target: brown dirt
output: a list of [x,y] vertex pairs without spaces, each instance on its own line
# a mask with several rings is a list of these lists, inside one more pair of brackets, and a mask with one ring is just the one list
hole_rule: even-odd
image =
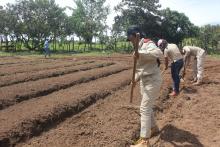
[[91,69],[89,72],[86,70],[78,72],[71,74],[66,74],[62,76],[58,77],[54,77],[43,79],[42,79],[35,81],[31,81],[13,85],[0,88],[0,96],[1,94],[0,101],[0,108],[4,108],[19,102],[29,99],[42,96],[47,95],[55,91],[56,91],[68,88],[74,85],[93,80],[103,77],[126,70],[130,67],[121,65],[117,65],[106,66],[109,64],[105,64],[106,68],[105,67],[104,69],[102,64],[98,65],[95,65],[93,68],[88,66],[87,69]]
[[[90,68],[91,68],[98,65],[102,65],[105,66],[105,62],[104,64],[100,63],[92,63],[95,61],[89,61],[87,62],[81,62],[70,65],[63,67],[54,67],[54,69],[48,68],[47,68],[43,70],[38,69],[38,71],[32,71],[21,73],[14,74],[13,76],[11,75],[4,76],[0,76],[1,84],[0,82],[0,87],[7,86],[14,84],[22,83],[24,82],[31,81],[35,81],[39,79],[43,79],[45,78],[61,76],[61,75],[68,74],[76,72],[85,70],[89,70],[88,67],[90,65],[89,69]],[[106,63],[109,64],[109,65],[114,63]],[[90,63],[92,64],[87,64]],[[82,65],[85,64],[87,65]]]
[[[21,81],[18,83],[13,83],[8,86],[0,87],[0,97],[2,110],[0,110],[0,146],[45,146],[54,147],[59,146],[82,147],[94,146],[99,147],[123,147],[128,146],[134,142],[138,137],[139,133],[139,107],[140,101],[139,86],[135,88],[134,102],[131,107],[129,103],[129,98],[131,70],[132,61],[130,55],[115,55],[111,57],[80,57],[51,60],[47,60],[47,63],[40,63],[42,59],[36,59],[4,57],[0,61],[0,68],[10,66],[13,70],[11,71],[17,71],[16,66],[24,68],[26,66],[31,70],[18,74],[12,74],[7,77],[13,81]],[[160,96],[157,100],[154,108],[156,115],[158,125],[161,130],[159,134],[149,140],[154,147],[216,147],[220,146],[220,81],[220,60],[208,58],[205,63],[205,74],[203,86],[192,86],[190,82],[191,69],[188,69],[186,80],[181,86],[181,92],[179,96],[175,98],[167,96],[171,89],[171,77],[169,71],[164,74],[164,81],[161,89]],[[64,67],[64,65],[74,60],[78,63],[93,61],[95,63],[86,63],[81,65]],[[31,73],[25,83],[26,72]],[[103,64],[107,65],[112,62],[116,64],[107,66],[97,66]],[[59,66],[54,66],[55,61]],[[32,71],[39,69],[36,73]],[[4,83],[8,84],[5,79]],[[69,72],[76,70],[75,72]]]
[[4,76],[22,73],[28,72],[32,71],[31,72],[42,70],[55,69],[61,67],[68,67],[73,66],[79,64],[82,64],[86,62],[81,61],[81,63],[78,63],[76,64],[77,60],[75,59],[74,59],[71,61],[67,61],[63,60],[62,62],[59,60],[55,60],[54,58],[54,62],[51,58],[51,60],[43,60],[30,62],[20,63],[16,64],[12,66],[1,66],[0,69],[0,76]]
[[158,115],[159,120],[158,120],[161,130],[161,134],[151,140],[153,145],[159,147],[219,147],[220,145],[220,87],[220,60],[211,59],[209,58],[205,63],[205,70],[204,81],[202,85],[198,86],[193,86],[190,81],[191,77],[191,69],[188,73],[186,82],[182,86],[182,92],[178,97],[173,99],[171,107],[164,112]]
[[1,67],[5,65],[8,66],[10,66],[14,64],[20,64],[27,63],[38,62],[42,62],[42,61],[41,59],[31,58],[33,59],[29,58],[25,58],[13,56],[1,56],[0,59],[0,63]]

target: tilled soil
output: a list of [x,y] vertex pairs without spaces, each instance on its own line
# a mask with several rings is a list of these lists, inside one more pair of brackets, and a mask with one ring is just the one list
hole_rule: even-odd
[[[2,118],[0,122],[1,126],[8,126],[0,129],[0,136],[3,136],[2,141],[5,137],[1,134],[7,134],[6,137],[10,137],[10,144],[17,139],[22,139],[22,138],[30,135],[34,132],[41,131],[45,125],[47,126],[57,122],[70,115],[78,112],[97,100],[109,95],[112,91],[116,90],[122,86],[129,84],[129,76],[128,71],[123,71],[118,75],[114,75],[99,79],[94,82],[91,82],[74,86],[70,88],[56,92],[47,96],[40,98],[34,99],[27,101],[21,103],[10,107],[0,112],[0,118]],[[121,76],[120,81],[117,79]],[[81,91],[85,88],[86,90]]]
[[[58,59],[18,58],[6,57],[0,58],[0,70],[8,66],[9,73],[2,71],[5,75],[1,75],[0,90],[0,146],[42,146],[57,147],[61,146],[78,147],[125,147],[134,143],[139,137],[140,118],[139,113],[140,97],[138,84],[135,88],[134,97],[134,101],[131,105],[129,101],[132,60],[131,55],[116,55],[105,57],[81,57]],[[161,131],[158,135],[150,139],[151,144],[156,147],[204,147],[216,147],[220,146],[220,104],[220,60],[207,58],[205,65],[205,75],[203,84],[200,86],[194,86],[190,83],[191,75],[191,69],[188,69],[187,76],[184,83],[181,83],[181,94],[177,97],[169,97],[168,94],[171,90],[171,76],[169,70],[163,75],[164,79],[159,98],[156,101],[154,109],[156,113],[156,118]]]
[[[10,65],[12,66],[7,65],[5,66],[1,65],[0,70],[0,76],[9,76],[15,74],[23,73],[28,72],[35,72],[40,70],[55,69],[61,67],[68,67],[81,64],[87,63],[88,61],[84,62],[86,61],[77,62],[76,59],[71,60],[73,61],[68,60],[68,61],[63,60],[63,61],[56,59],[58,60],[50,60],[52,59],[48,60],[33,61],[29,63],[27,62],[23,62],[16,64]],[[91,60],[90,62],[92,62]]]
[[[114,64],[115,63],[93,63],[93,61],[89,61],[91,62],[86,62],[74,64],[67,67],[68,66],[62,67],[56,67],[53,69],[46,69],[42,70],[38,69],[38,71],[32,71],[21,73],[14,74],[13,76],[11,75],[4,76],[0,76],[1,84],[0,82],[0,87],[7,86],[14,84],[22,83],[24,82],[31,81],[35,81],[39,79],[43,79],[45,78],[61,76],[61,75],[68,74],[80,71],[87,70],[94,68],[94,66],[99,66],[104,65],[102,66]],[[90,67],[87,66],[90,65]],[[90,63],[92,64],[87,64]],[[84,64],[86,65],[83,65]]]
[[3,108],[7,107],[16,103],[29,99],[41,96],[47,95],[55,91],[68,88],[74,85],[81,83],[86,82],[110,75],[116,73],[129,69],[129,67],[127,66],[119,65],[117,64],[108,66],[110,64],[105,64],[107,67],[105,68],[104,69],[102,64],[99,66],[95,66],[93,70],[89,67],[87,68],[92,70],[88,71],[86,70],[78,72],[77,72],[73,74],[66,74],[62,76],[43,79],[42,79],[35,81],[31,81],[17,84],[0,88],[0,94],[2,95],[0,99],[0,107]]
[[212,59],[208,58],[205,63],[205,67],[203,84],[199,86],[193,86],[190,81],[191,79],[192,70],[189,68],[185,82],[181,86],[182,90],[180,95],[172,100],[172,105],[164,112],[158,115],[159,120],[158,120],[161,131],[160,135],[152,139],[152,145],[159,147],[220,147],[220,84],[220,60]]
[[43,134],[28,141],[27,143],[18,145],[19,146],[36,146],[34,147],[49,146],[57,147],[64,146],[69,147],[73,146],[80,147],[94,146],[101,147],[116,147],[125,146],[129,144],[133,143],[132,138],[135,138],[136,134],[135,133],[139,128],[139,112],[137,108],[138,102],[137,95],[134,95],[136,101],[131,105],[129,102],[129,91],[131,87],[127,86],[121,89],[114,93],[108,96],[104,99],[97,102],[96,104],[89,107],[81,113],[71,117],[67,119],[62,123],[58,125],[53,129]]

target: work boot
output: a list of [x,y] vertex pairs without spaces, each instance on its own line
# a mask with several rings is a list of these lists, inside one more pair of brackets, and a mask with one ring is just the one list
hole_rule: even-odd
[[149,140],[145,140],[141,139],[141,140],[137,142],[140,142],[135,145],[131,145],[130,147],[150,147],[150,145]]
[[169,96],[174,96],[174,97],[178,95],[179,94],[174,91],[170,93]]
[[158,134],[159,134],[160,131],[158,127],[159,126],[155,126],[151,128],[151,137],[156,136]]

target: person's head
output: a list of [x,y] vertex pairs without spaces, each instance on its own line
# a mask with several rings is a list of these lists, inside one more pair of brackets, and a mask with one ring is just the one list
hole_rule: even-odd
[[143,38],[144,36],[140,28],[136,25],[131,25],[133,26],[129,26],[127,32],[127,41],[131,41],[133,44],[135,42],[136,36],[139,32],[140,36],[140,38]]
[[168,43],[165,39],[159,39],[157,43],[158,46],[163,52],[166,47],[167,47]]

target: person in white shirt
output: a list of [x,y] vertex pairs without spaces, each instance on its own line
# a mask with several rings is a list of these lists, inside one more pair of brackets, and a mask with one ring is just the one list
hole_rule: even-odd
[[45,59],[48,55],[50,58],[51,53],[50,52],[49,43],[49,39],[46,39],[44,43],[44,47],[45,55]]
[[177,96],[179,94],[180,76],[180,70],[182,69],[183,65],[183,57],[179,49],[176,44],[169,44],[166,40],[162,39],[161,38],[158,42],[158,46],[162,51],[164,53],[165,65],[165,70],[169,69],[168,68],[169,60],[172,62],[171,65],[171,72],[173,83],[173,89],[172,93],[168,94],[171,96]]
[[190,58],[193,57],[194,57],[193,72],[193,85],[200,85],[202,83],[203,73],[203,66],[206,53],[205,50],[199,47],[193,46],[185,46],[183,47],[184,59],[184,70],[183,74],[185,75],[186,68],[190,61]]
[[[131,147],[148,147],[150,146],[149,141],[149,137],[156,132],[159,132],[159,128],[158,128],[154,119],[153,110],[152,108],[154,103],[155,99],[159,97],[160,89],[162,81],[161,77],[161,73],[160,69],[158,65],[157,59],[162,57],[163,55],[160,49],[156,46],[154,42],[149,39],[145,39],[141,32],[139,27],[137,26],[130,26],[127,31],[128,42],[129,40],[135,47],[136,41],[140,42],[139,43],[138,53],[133,55],[134,58],[137,59],[137,66],[136,70],[135,81],[131,84],[136,84],[136,82],[140,81],[140,87],[142,98],[141,104],[140,108],[141,120],[140,139],[136,145],[132,145]],[[138,33],[140,34],[140,38],[136,39]]]

